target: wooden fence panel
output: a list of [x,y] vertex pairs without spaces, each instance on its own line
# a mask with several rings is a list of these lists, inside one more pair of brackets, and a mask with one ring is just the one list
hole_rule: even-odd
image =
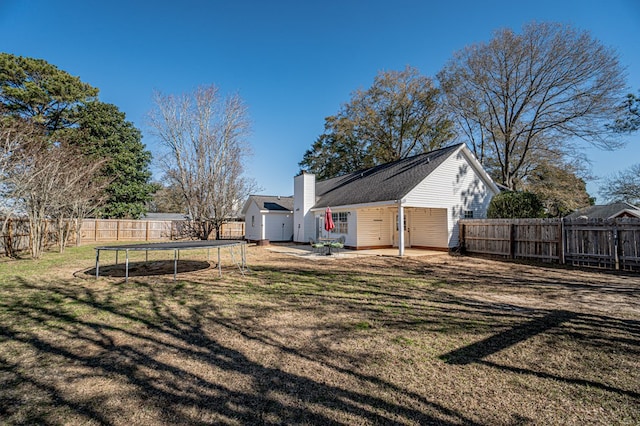
[[548,219],[466,219],[459,222],[461,247],[468,253],[495,255],[512,258],[554,262],[581,266],[632,271],[640,271],[640,219],[629,218],[610,220],[592,220],[582,219],[570,220]]
[[510,224],[506,222],[502,223],[493,221],[475,220],[473,222],[461,221],[461,225],[464,225],[464,246],[466,251],[470,253],[479,253],[503,256],[510,256],[510,233],[511,231]]
[[520,219],[512,223],[513,229],[513,257],[521,259],[536,259],[544,261],[558,261],[560,258],[561,244],[561,228],[558,220],[536,221]]
[[221,227],[220,235],[221,239],[240,239],[244,238],[245,231],[244,226],[244,222],[226,222]]
[[148,231],[147,236],[147,240],[153,240],[172,239],[173,221],[147,221]]
[[[83,244],[103,242],[128,241],[163,241],[187,238],[191,229],[186,221],[156,220],[137,220],[85,219],[80,229],[79,243]],[[29,250],[29,220],[22,218],[9,220],[5,235],[0,234],[0,253],[6,252]],[[229,222],[224,224],[221,229],[221,239],[244,239],[244,222]],[[55,225],[52,221],[47,237],[47,245],[55,244],[57,239]],[[69,238],[69,244],[75,244],[77,240],[74,232]],[[11,244],[11,249],[7,251],[7,244]],[[214,232],[209,238],[215,238]]]
[[119,241],[119,220],[95,220],[95,241]]
[[640,226],[634,226],[633,224],[626,221],[619,221],[617,229],[618,234],[617,238],[619,245],[619,255],[620,269],[622,270],[635,271],[640,271]]
[[616,269],[616,253],[614,237],[614,227],[607,223],[603,222],[596,222],[583,219],[565,223],[565,263],[577,266],[584,266],[611,269]]

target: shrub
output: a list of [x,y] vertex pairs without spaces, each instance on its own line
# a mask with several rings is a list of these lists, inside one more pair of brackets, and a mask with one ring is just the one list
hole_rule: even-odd
[[534,193],[526,192],[518,192],[510,191],[508,192],[503,192],[493,197],[488,209],[487,214],[487,218],[538,218],[545,217],[544,207],[541,201]]

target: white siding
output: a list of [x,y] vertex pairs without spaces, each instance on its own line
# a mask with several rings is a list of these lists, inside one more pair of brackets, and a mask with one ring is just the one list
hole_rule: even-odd
[[434,171],[405,197],[404,202],[405,207],[418,207],[441,208],[447,209],[447,231],[448,247],[454,247],[458,245],[458,234],[457,221],[464,216],[464,210],[470,210],[474,212],[474,218],[484,218],[490,201],[494,193],[481,177],[480,173],[470,163],[465,150],[461,149],[446,160]]
[[[245,239],[255,241],[261,239],[261,229],[262,217],[259,209],[256,203],[252,201],[245,215]],[[252,226],[252,217],[254,218],[253,223],[254,226]]]
[[293,233],[293,215],[290,213],[272,212],[268,213],[261,211],[256,203],[252,202],[248,208],[245,215],[245,239],[255,241],[263,239],[262,232],[263,222],[265,227],[264,234],[264,238],[273,241],[290,241]]
[[393,227],[391,223],[392,217],[389,209],[383,208],[373,208],[371,209],[361,209],[357,210],[357,241],[350,245],[357,245],[358,247],[377,246],[392,245],[392,236],[391,234]]
[[315,175],[304,173],[294,178],[294,212],[293,229],[294,241],[299,242],[308,242],[310,238],[315,236],[315,220],[314,215],[310,210],[316,202],[315,191]]
[[271,241],[290,241],[293,233],[293,219],[291,214],[287,213],[277,213],[271,212],[266,214],[266,219],[265,223],[266,225],[265,238]]
[[411,246],[416,246],[440,248],[448,248],[447,217],[447,209],[440,208],[440,209],[425,208],[423,209],[410,209]]

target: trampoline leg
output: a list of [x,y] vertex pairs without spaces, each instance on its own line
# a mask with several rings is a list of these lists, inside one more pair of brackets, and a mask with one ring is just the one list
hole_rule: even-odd
[[118,263],[118,258],[119,250],[116,250],[116,257],[115,262],[117,266],[119,262]]
[[218,265],[217,263],[219,273],[219,277],[222,277],[221,266],[221,260],[220,249],[218,246]]
[[125,282],[128,282],[129,272],[128,267],[129,269],[129,250],[125,250],[126,257],[125,264]]
[[177,278],[177,273],[178,255],[179,251],[178,250],[174,250],[174,282],[176,282]]
[[96,272],[96,279],[99,278],[99,261],[100,251],[98,248],[96,251],[96,268],[95,266]]
[[148,250],[145,250],[145,263],[148,263]]

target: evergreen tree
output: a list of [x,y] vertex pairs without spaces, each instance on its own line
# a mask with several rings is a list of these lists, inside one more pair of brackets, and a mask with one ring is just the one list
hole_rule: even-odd
[[107,196],[105,204],[101,209],[99,214],[106,218],[138,218],[146,212],[146,204],[157,187],[150,182],[151,174],[149,168],[151,160],[151,154],[141,141],[141,133],[131,122],[127,121],[125,115],[114,105],[95,101],[85,105],[78,111],[78,127],[75,139],[76,143],[87,156],[108,159],[102,169],[102,176],[110,182],[106,189]]

